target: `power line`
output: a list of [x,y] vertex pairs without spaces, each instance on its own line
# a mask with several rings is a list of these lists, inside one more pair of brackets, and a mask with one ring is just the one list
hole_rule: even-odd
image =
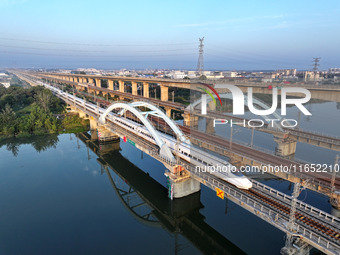
[[196,55],[196,53],[192,53],[172,54],[166,54],[138,55],[86,55],[60,54],[46,53],[28,52],[24,52],[6,51],[0,51],[1,54],[15,54],[28,55],[47,56],[67,57],[75,57],[92,58],[90,57],[99,58],[128,58],[147,57],[156,57],[171,56],[175,56],[192,55],[192,56]]
[[[63,51],[82,52],[87,52],[100,53],[108,53],[108,51],[102,51],[84,50],[66,49],[54,49],[48,48],[30,47],[22,46],[4,45],[0,44],[0,47],[14,48],[27,49],[38,50],[57,51]],[[133,51],[135,53],[142,52],[165,52],[172,51],[191,50],[195,50],[191,48],[190,49],[186,48],[187,49],[174,49],[156,50],[148,50],[150,51],[145,50],[141,50]]]
[[50,44],[67,45],[75,45],[92,46],[96,46],[115,47],[134,47],[153,46],[160,46],[179,45],[192,45],[192,43],[175,43],[155,44],[97,44],[83,43],[79,43],[59,42],[44,41],[36,40],[22,39],[10,38],[6,38],[0,37],[0,40],[18,41],[25,42],[30,42],[46,44]]

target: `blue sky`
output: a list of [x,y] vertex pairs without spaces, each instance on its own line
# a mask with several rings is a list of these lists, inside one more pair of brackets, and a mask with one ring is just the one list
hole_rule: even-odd
[[198,54],[198,38],[205,36],[205,69],[222,69],[226,70],[241,69],[269,69],[288,68],[311,69],[312,57],[321,57],[321,69],[332,67],[340,67],[340,0],[322,1],[230,1],[226,0],[194,1],[152,1],[74,1],[0,0],[0,67],[64,67],[69,68],[84,67],[109,68],[136,68],[140,69],[153,68],[196,69]]

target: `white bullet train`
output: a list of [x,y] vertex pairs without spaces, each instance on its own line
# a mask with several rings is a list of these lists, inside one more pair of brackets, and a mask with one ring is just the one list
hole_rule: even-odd
[[[189,144],[183,142],[179,144],[176,144],[176,139],[169,135],[159,132],[158,133],[164,142],[173,152],[175,155],[178,151],[178,156],[182,159],[195,165],[196,165],[196,171],[208,172],[217,177],[241,189],[250,189],[252,185],[248,178],[243,175],[236,167],[232,165],[227,161],[215,156],[209,154],[204,151]],[[110,120],[115,124],[129,130],[148,141],[154,144],[156,144],[153,138],[148,130],[144,126],[137,123],[131,120],[122,118],[117,116],[113,113],[111,113],[106,116]]]

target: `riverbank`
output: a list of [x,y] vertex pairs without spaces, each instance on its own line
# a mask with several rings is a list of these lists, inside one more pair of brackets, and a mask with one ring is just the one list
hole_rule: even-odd
[[40,86],[27,88],[15,87],[5,88],[0,85],[0,140],[16,137],[28,137],[36,135],[71,133],[82,132],[88,130],[89,125],[88,120],[81,119],[78,115],[67,113],[65,103],[53,95],[52,92]]

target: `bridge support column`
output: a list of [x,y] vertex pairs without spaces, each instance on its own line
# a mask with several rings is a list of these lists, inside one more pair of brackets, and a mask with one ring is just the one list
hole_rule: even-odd
[[208,109],[211,111],[216,111],[216,105],[214,101],[210,101],[208,104]]
[[312,248],[309,244],[305,242],[301,239],[300,238],[296,238],[296,240],[294,240],[293,245],[290,247],[283,247],[280,252],[280,254],[285,255],[309,255]]
[[132,95],[137,95],[138,94],[137,89],[137,82],[132,81],[131,83],[132,87]]
[[114,81],[112,80],[108,80],[108,89],[110,90],[114,90]]
[[165,107],[166,113],[166,114],[169,118],[173,117],[171,115],[171,110],[173,110],[169,107]]
[[184,119],[184,125],[186,126],[190,126],[195,127],[193,126],[198,126],[198,118],[199,120],[198,116],[195,116],[189,113],[185,113],[182,115]]
[[330,197],[330,203],[335,209],[340,210],[340,195],[335,193],[332,193]]
[[143,96],[147,98],[149,98],[149,83],[143,82]]
[[98,123],[96,119],[94,119],[91,115],[90,120],[90,130],[93,131],[91,130],[96,130],[98,126]]
[[91,133],[91,140],[93,141],[98,140],[98,135],[96,129],[90,131]]
[[95,79],[96,85],[96,87],[101,87],[101,79]]
[[279,138],[275,137],[275,141],[277,144],[275,151],[277,155],[282,156],[287,156],[294,155],[296,151],[296,144],[297,144],[296,140],[294,140],[290,138]]
[[119,80],[118,82],[119,84],[119,92],[123,92],[124,94],[125,90],[124,85],[124,81]]
[[110,131],[103,126],[101,125],[97,127],[98,139],[99,142],[105,142],[118,141],[120,140],[119,136],[118,136]]
[[93,84],[94,83],[92,78],[88,78],[88,83]]
[[214,134],[215,132],[214,124],[214,120],[209,118],[206,118],[206,127],[205,132],[209,134]]
[[161,95],[161,101],[168,101],[168,87],[166,86],[160,85]]
[[166,172],[165,174],[167,178],[167,182],[169,191],[169,198],[181,198],[190,195],[199,191],[200,191],[200,182],[192,178],[189,173],[186,173],[182,175],[175,174],[171,172]]
[[79,113],[79,117],[84,119],[88,118],[86,116],[86,113],[82,111],[78,111]]

